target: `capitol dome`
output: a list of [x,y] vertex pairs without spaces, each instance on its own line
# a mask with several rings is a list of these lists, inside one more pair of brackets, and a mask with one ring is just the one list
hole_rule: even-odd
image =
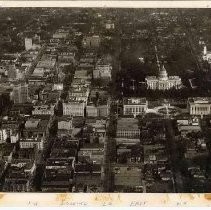
[[159,73],[159,79],[162,80],[168,80],[168,75],[166,70],[164,66],[165,65],[163,65]]

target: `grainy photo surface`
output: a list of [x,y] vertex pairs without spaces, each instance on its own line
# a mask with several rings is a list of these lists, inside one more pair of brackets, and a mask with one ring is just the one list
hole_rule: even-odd
[[211,9],[161,9],[75,8],[0,8],[0,192],[56,192],[93,193],[104,192],[137,193],[202,193],[211,192],[211,140],[211,26]]

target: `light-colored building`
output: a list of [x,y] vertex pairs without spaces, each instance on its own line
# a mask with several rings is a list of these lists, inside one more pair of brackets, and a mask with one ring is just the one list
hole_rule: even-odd
[[34,137],[28,138],[20,139],[19,146],[20,144],[20,148],[26,148],[24,149],[32,148],[36,147],[38,150],[42,150],[44,147],[44,137],[40,137],[36,136],[38,137]]
[[30,50],[34,50],[42,48],[41,47],[41,45],[39,43],[40,39],[39,41],[39,37],[35,37],[31,38],[26,37],[25,40],[25,49],[26,51]]
[[76,78],[77,79],[82,79],[86,80],[87,79],[91,79],[92,77],[90,73],[89,74],[88,70],[77,70],[76,72],[75,70],[74,79]]
[[32,107],[34,108],[32,111],[32,115],[53,115],[54,113],[55,105],[40,105]]
[[148,100],[147,102],[146,98],[124,98],[123,101],[123,114],[126,115],[133,115],[135,116],[145,113],[148,107]]
[[68,130],[72,129],[73,125],[72,127],[72,120],[73,119],[69,118],[62,117],[58,119],[58,130]]
[[86,79],[74,78],[71,84],[72,89],[73,88],[75,88],[82,87],[80,88],[86,87],[86,88],[90,86],[91,85],[91,81],[88,79]]
[[117,144],[135,144],[140,143],[140,130],[138,126],[138,119],[134,118],[121,118],[119,119],[118,119],[117,123],[116,140]]
[[94,35],[92,36],[85,36],[82,41],[82,44],[84,48],[98,48],[100,45],[101,39],[98,35]]
[[6,129],[1,129],[0,132],[0,144],[5,143],[7,138],[8,138],[7,131],[6,133]]
[[177,127],[179,132],[180,132],[182,136],[186,136],[186,134],[190,133],[194,133],[201,132],[201,127],[200,122],[198,117],[191,117],[193,118],[183,119],[178,119],[177,122]]
[[43,59],[39,61],[36,67],[37,68],[42,68],[46,71],[44,72],[49,72],[55,69],[56,65],[56,60],[54,58],[50,58],[46,57],[48,58],[43,58]]
[[115,28],[115,24],[111,21],[107,21],[105,24],[105,28],[108,30],[114,29]]
[[164,66],[163,65],[160,71],[158,77],[154,76],[147,76],[145,79],[147,86],[148,89],[157,90],[168,90],[172,88],[179,89],[182,87],[182,82],[180,77],[178,76],[168,76],[167,72]]
[[62,91],[63,89],[63,83],[58,83],[53,85],[53,90],[55,90]]
[[71,88],[69,92],[69,97],[76,97],[76,100],[79,96],[79,98],[82,97],[86,97],[87,98],[88,97],[90,92],[89,88],[83,87],[84,88],[80,87],[79,87],[77,88]]
[[88,141],[91,143],[100,144],[104,144],[106,137],[106,120],[101,119],[97,120],[95,119],[97,118],[86,118],[86,124],[83,131],[84,136],[86,136]]
[[20,137],[18,132],[13,132],[10,137],[11,143],[15,143],[18,142],[19,138]]
[[89,117],[97,117],[98,115],[98,109],[94,104],[90,104],[86,106],[86,115]]
[[58,29],[53,35],[53,39],[66,39],[68,37],[69,33],[69,31],[64,29]]
[[58,130],[57,135],[60,136],[67,136],[71,135],[73,128],[72,118],[71,117],[63,116],[61,117],[59,117],[58,120]]
[[93,78],[96,79],[100,79],[98,78],[105,79],[111,80],[111,74],[112,68],[111,64],[104,64],[98,63],[93,71]]
[[200,97],[197,97],[193,98],[189,98],[188,101],[188,105],[187,105],[190,115],[210,115],[211,113],[211,98],[206,97],[204,98]]
[[204,46],[203,53],[203,57],[202,55],[203,60],[209,62],[207,63],[211,63],[211,51],[208,51],[206,46]]
[[25,123],[25,128],[23,130],[23,135],[21,135],[25,138],[23,139],[37,138],[41,137],[46,138],[49,134],[49,129],[52,125],[52,121],[50,117],[49,116],[50,120],[46,119],[38,119],[32,118],[28,119]]
[[70,101],[72,102],[64,103],[63,104],[63,115],[76,116],[84,116],[85,104],[86,103],[82,102]]
[[104,148],[103,144],[91,144],[87,145],[83,146],[85,147],[80,148],[80,150],[78,154],[78,157],[84,157],[88,158],[93,161],[95,162],[93,163],[102,163],[104,155]]
[[27,51],[31,49],[32,49],[33,43],[32,42],[32,38],[25,38],[25,50],[27,50]]
[[109,115],[110,109],[109,104],[100,105],[96,106],[94,104],[90,104],[86,106],[86,115],[90,117],[107,117]]
[[8,77],[9,81],[15,81],[23,79],[24,75],[25,75],[25,71],[24,68],[18,67],[17,68],[15,64],[10,64],[5,72],[5,75],[9,76]]
[[21,85],[23,84],[18,84],[20,85],[14,86],[12,96],[13,94],[13,99],[15,104],[18,103],[24,103],[28,102],[28,86],[27,84]]

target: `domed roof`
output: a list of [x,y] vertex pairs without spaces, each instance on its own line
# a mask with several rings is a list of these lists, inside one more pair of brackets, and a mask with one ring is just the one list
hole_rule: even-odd
[[164,66],[165,65],[163,65],[159,73],[159,79],[162,80],[167,80],[168,79],[168,75],[166,70]]

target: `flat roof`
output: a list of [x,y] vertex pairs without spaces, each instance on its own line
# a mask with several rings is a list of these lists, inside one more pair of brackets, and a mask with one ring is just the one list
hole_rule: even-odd
[[118,118],[117,125],[117,130],[124,130],[122,129],[127,130],[135,130],[139,129],[138,124],[138,119],[134,118],[120,118],[119,120]]
[[207,103],[211,103],[211,97],[195,97],[191,98],[188,98],[188,101],[191,103],[203,104]]
[[142,174],[139,166],[135,166],[123,165],[125,166],[120,165],[116,164],[118,165],[114,165],[113,170],[115,172],[118,172],[116,173],[115,173],[115,177],[114,184],[117,186],[123,186],[121,185],[128,186],[133,186],[142,185]]
[[146,98],[136,98],[130,97],[132,98],[124,98],[123,100],[123,104],[126,105],[145,105],[147,102]]

